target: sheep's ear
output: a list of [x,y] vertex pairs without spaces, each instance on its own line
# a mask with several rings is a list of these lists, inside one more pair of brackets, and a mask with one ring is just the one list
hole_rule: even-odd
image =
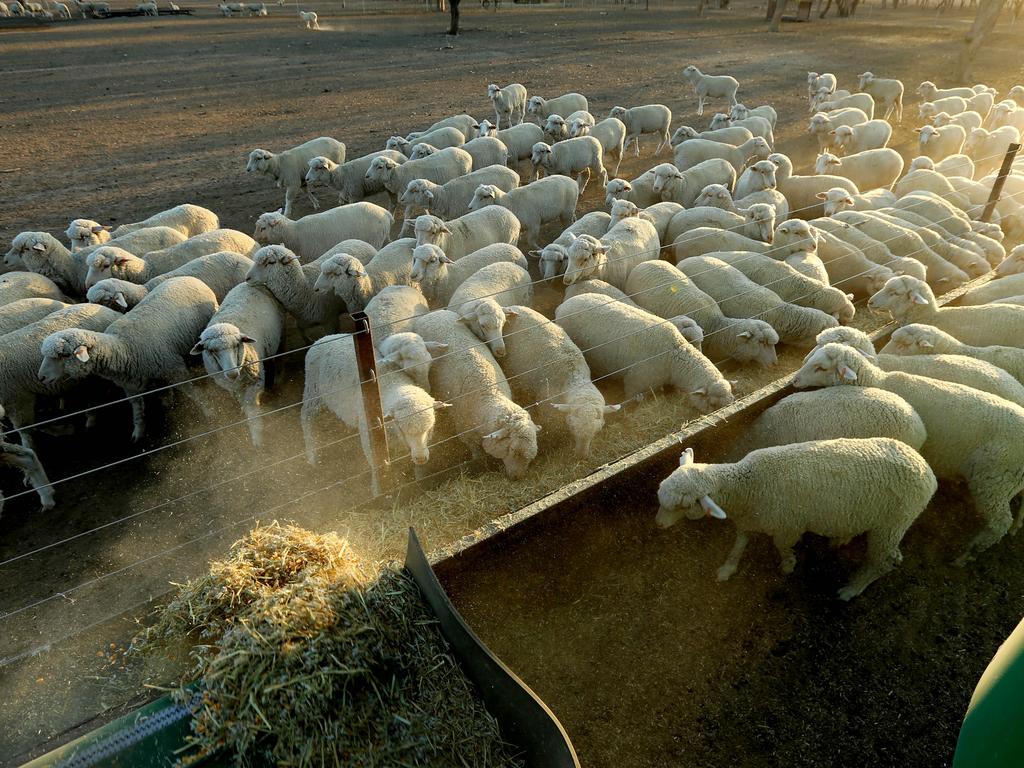
[[441,401],[434,400],[433,407],[435,410],[439,410],[447,408],[453,407],[452,403]]
[[537,424],[533,424],[533,428],[535,432],[536,433],[542,431],[542,429],[541,425]]
[[918,343],[922,348],[929,349],[933,348],[934,345],[929,341],[925,339],[921,339]]
[[830,132],[829,130],[829,135],[833,135],[833,137],[836,133],[836,131],[835,130],[831,130]]
[[911,299],[912,303],[920,305],[926,305],[930,302],[918,291],[913,291],[911,294]]
[[700,498],[700,504],[707,514],[717,519],[726,519],[727,517],[726,513],[711,499],[709,495],[706,495]]
[[74,350],[74,355],[80,362],[84,363],[90,361],[90,356],[87,347],[84,345],[80,345]]
[[539,250],[530,250],[526,253],[533,258],[537,258],[537,259],[541,258],[542,252]]
[[119,292],[114,295],[114,300],[117,305],[123,308],[127,308],[128,304],[124,295],[123,292]]
[[33,250],[42,252],[46,250],[46,247],[41,243],[37,243],[32,246]]
[[553,408],[562,412],[568,412],[572,410],[574,406],[570,404],[560,403],[550,403]]
[[701,387],[691,391],[690,394],[702,395],[707,394],[707,386]]
[[452,234],[451,230],[448,228],[446,224],[442,224],[442,225],[439,231],[443,233],[450,234]]
[[819,192],[814,196],[818,199],[822,200],[826,200],[827,198],[827,194],[823,192]]
[[622,408],[622,404],[613,404],[609,405],[605,405],[603,408],[603,414],[609,414],[619,412]]
[[441,263],[449,264],[453,264],[456,262],[445,255],[441,255],[443,256],[440,259]]
[[243,334],[240,338],[243,343],[255,344],[257,340],[249,336]]
[[858,377],[857,374],[852,369],[845,365],[843,365],[838,369],[838,373],[842,380],[849,382],[857,381]]
[[433,355],[445,352],[450,346],[446,343],[428,341],[424,342],[424,343],[427,350]]
[[112,264],[116,266],[122,266],[130,262],[130,260],[124,256],[119,255],[113,259]]
[[569,232],[565,234],[567,234],[570,241],[571,242],[576,240],[577,239],[577,235],[573,232]]
[[509,308],[502,308],[504,313],[508,317],[518,317],[519,313],[516,311]]
[[198,342],[190,349],[190,355],[197,356],[203,354],[204,350],[202,342]]
[[922,128],[915,128],[914,131],[918,133],[920,133],[922,130]]
[[686,466],[694,463],[694,453],[692,447],[687,447],[680,456],[679,463],[680,466]]
[[749,331],[743,331],[737,334],[737,338],[749,339],[752,338],[752,333]]
[[398,365],[400,365],[402,361],[402,357],[400,353],[395,352],[388,355],[382,357],[380,360],[383,363]]
[[847,293],[846,296],[847,299],[851,301],[855,300],[853,299],[855,298],[853,293]]

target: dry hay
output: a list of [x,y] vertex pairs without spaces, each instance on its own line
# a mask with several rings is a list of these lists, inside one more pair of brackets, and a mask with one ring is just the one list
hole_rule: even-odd
[[286,766],[334,765],[361,768],[404,766],[520,766],[500,738],[499,729],[452,658],[412,579],[392,564],[369,568],[353,554],[347,542],[333,533],[321,535],[275,521],[235,543],[227,559],[212,563],[209,574],[184,585],[136,642],[136,649],[149,652],[179,643],[184,636],[196,643],[186,681],[199,680],[201,697],[182,687],[177,696],[193,707],[193,731],[183,765],[227,749],[238,765],[267,764]]

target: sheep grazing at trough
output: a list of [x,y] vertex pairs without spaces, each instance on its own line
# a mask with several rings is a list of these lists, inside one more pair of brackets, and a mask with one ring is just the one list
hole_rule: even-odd
[[285,200],[282,212],[290,218],[292,211],[292,206],[304,187],[314,210],[319,208],[319,202],[307,186],[306,175],[310,160],[317,157],[325,157],[338,164],[344,163],[346,152],[345,144],[329,137],[319,137],[277,154],[264,149],[255,149],[250,152],[245,172],[263,175],[275,182],[277,186],[285,188]]
[[646,172],[644,176],[651,174],[649,185],[653,199],[647,200],[646,196],[640,195],[641,179],[633,180],[633,196],[627,195],[627,199],[644,208],[662,201],[676,202],[686,208],[693,206],[696,199],[709,184],[721,184],[731,189],[735,186],[736,170],[730,162],[723,158],[710,158],[681,171],[677,166],[667,163],[660,164]]
[[435,396],[451,404],[450,417],[455,434],[479,458],[485,453],[503,462],[507,475],[515,480],[524,478],[529,465],[537,455],[537,433],[540,429],[532,420],[526,410],[512,401],[510,389],[504,374],[491,353],[453,311],[439,310],[417,318],[414,329],[425,341],[446,344],[449,350],[434,362],[430,371],[431,388]]
[[512,305],[532,305],[533,293],[529,273],[519,265],[509,262],[497,262],[482,267],[467,278],[454,290],[447,309],[456,313],[459,317],[481,341],[485,341],[497,359],[505,356],[505,349],[502,331],[509,313],[503,308]]
[[342,306],[349,312],[363,311],[369,301],[385,287],[392,285],[406,285],[411,284],[412,254],[417,242],[411,238],[402,238],[391,243],[379,252],[369,264],[364,264],[351,254],[339,253],[324,259],[320,265],[319,274],[312,286],[314,293],[326,296],[332,295],[343,302]]
[[233,395],[238,402],[246,418],[253,447],[260,448],[263,444],[263,423],[261,413],[261,400],[266,384],[266,359],[277,352],[282,339],[284,318],[281,306],[272,296],[258,288],[242,283],[231,290],[200,335],[198,341],[191,349],[191,355],[202,356],[204,367],[215,383]]
[[495,111],[496,125],[500,130],[503,118],[507,127],[522,123],[526,113],[527,89],[517,82],[501,88],[493,83],[487,86],[488,97]]
[[689,343],[675,325],[651,313],[593,294],[582,294],[564,301],[556,310],[556,321],[583,353],[594,377],[622,380],[626,398],[641,396],[649,390],[671,387],[683,395],[689,404],[701,413],[707,413],[730,404],[733,400],[732,387],[706,357]]
[[817,196],[830,189],[841,188],[852,194],[858,194],[859,190],[853,182],[843,177],[828,175],[817,175],[811,176],[793,175],[793,163],[787,156],[780,153],[773,153],[766,159],[777,166],[777,189],[785,196],[789,204],[790,216],[806,220],[822,217],[824,213],[823,200]]
[[[564,228],[570,225],[576,220],[575,212],[580,192],[578,182],[566,176],[551,175],[505,193],[492,185],[481,185],[476,189],[468,207],[473,211],[482,211],[491,206],[499,206],[511,212],[520,225],[521,234],[525,236],[529,249],[539,249],[540,227],[557,219]],[[451,258],[455,258],[446,250]]]
[[563,429],[572,438],[577,456],[589,457],[593,439],[603,427],[606,416],[621,410],[621,405],[607,405],[599,389],[593,384],[590,370],[583,355],[562,328],[539,313],[526,306],[509,306],[510,313],[505,328],[505,354],[500,364],[507,377],[515,401],[535,406],[535,420],[545,429]]
[[908,356],[958,355],[988,363],[1004,370],[1020,382],[1024,384],[1024,352],[1021,348],[997,345],[981,347],[965,344],[949,334],[929,325],[914,323],[896,329],[892,334],[889,342],[881,349],[881,354]]
[[407,156],[411,155],[414,145],[427,144],[438,150],[450,147],[462,147],[466,140],[465,135],[458,127],[449,126],[425,133],[411,141],[401,136],[392,136],[387,140],[385,149],[398,151]]
[[674,165],[681,171],[685,171],[713,158],[723,159],[731,165],[737,175],[744,170],[750,158],[765,159],[771,154],[772,150],[767,141],[758,135],[739,146],[734,146],[724,143],[700,139],[691,139],[680,144],[676,147],[674,155]]
[[704,115],[704,108],[708,101],[714,99],[726,99],[730,107],[738,104],[736,96],[739,86],[738,82],[734,77],[723,75],[705,75],[696,66],[691,64],[683,69],[682,76],[693,88],[698,100],[697,116]]
[[78,304],[57,311],[4,335],[0,350],[0,399],[4,406],[13,429],[18,430],[21,444],[27,448],[33,448],[34,443],[32,431],[22,429],[35,422],[36,397],[59,397],[72,388],[72,383],[65,381],[49,381],[39,378],[38,373],[42,358],[39,347],[51,333],[69,328],[102,331],[120,316],[118,312],[93,304]]
[[365,179],[371,183],[380,184],[388,193],[391,203],[391,209],[395,208],[397,198],[413,179],[423,178],[438,184],[442,184],[470,172],[472,168],[472,157],[459,147],[449,147],[426,157],[401,164],[387,157],[377,156],[370,164],[365,174]]
[[581,217],[568,227],[551,243],[538,250],[529,250],[529,255],[539,260],[541,277],[545,280],[555,279],[564,273],[568,263],[568,249],[572,242],[579,236],[585,234],[598,238],[602,237],[610,228],[612,220],[610,215],[601,211],[593,211]]
[[898,324],[922,323],[932,325],[952,335],[967,344],[978,346],[1002,345],[1024,347],[1024,308],[999,304],[959,307],[939,307],[928,284],[910,276],[900,276],[889,280],[883,288],[869,300],[870,309],[888,312]]
[[531,160],[533,170],[531,180],[537,180],[541,168],[549,175],[559,175],[577,178],[581,195],[592,177],[600,177],[602,188],[608,181],[608,175],[603,164],[603,150],[600,142],[592,136],[583,136],[565,140],[552,145],[539,141],[532,149]]
[[660,244],[656,227],[647,220],[632,216],[613,226],[599,239],[589,235],[582,235],[574,239],[568,248],[566,269],[563,275],[563,283],[567,286],[579,280],[594,278],[602,280],[623,289],[630,272],[638,263],[659,258]]
[[[305,380],[301,417],[307,461],[313,465],[317,465],[319,448],[315,420],[320,411],[326,408],[349,428],[358,430],[365,457],[370,467],[372,492],[377,496],[381,490],[370,442],[370,428],[364,417],[355,349],[351,334],[339,334],[321,338],[311,348],[305,358]],[[426,464],[430,457],[429,447],[435,426],[435,411],[447,407],[446,403],[436,400],[419,386],[402,370],[382,364],[377,377],[385,428],[393,429],[398,442],[408,450],[413,464],[419,466]]]
[[741,215],[710,206],[702,206],[683,210],[673,215],[667,227],[663,241],[667,243],[674,243],[679,236],[698,227],[712,227],[740,234],[748,238],[766,243],[771,241],[775,227],[773,210],[768,206],[753,206]]
[[517,163],[531,157],[533,147],[536,143],[544,141],[544,131],[539,125],[524,122],[510,128],[499,131],[485,119],[473,125],[480,138],[494,138],[501,141],[508,149],[509,164]]
[[182,204],[155,214],[141,221],[118,226],[112,233],[113,238],[119,238],[128,233],[143,229],[158,227],[168,227],[178,231],[187,239],[220,228],[219,218],[215,213],[203,207],[191,204]]
[[16,301],[29,298],[44,298],[65,302],[65,296],[55,283],[44,275],[33,272],[16,271],[0,275],[0,307]]
[[379,248],[390,241],[390,230],[394,220],[391,214],[382,207],[365,201],[341,206],[293,220],[280,212],[263,213],[257,220],[253,237],[261,245],[282,244],[305,261],[316,259],[341,240],[356,238]]
[[[725,563],[717,570],[718,581],[725,581],[734,575],[752,532],[770,535],[780,555],[782,574],[792,574],[797,561],[793,548],[806,532],[841,541],[866,533],[867,551],[864,562],[837,595],[842,600],[851,600],[902,561],[899,546],[907,530],[924,510],[937,488],[936,476],[922,457],[906,444],[890,438],[868,438],[813,441],[754,450],[735,464],[697,464],[690,448],[682,454],[679,467],[658,486],[659,511],[655,522],[667,528],[684,516],[694,521],[707,516],[733,519],[737,530],[736,541]],[[822,493],[821,474],[831,477],[827,493]]]
[[585,136],[591,136],[600,142],[604,157],[611,156],[615,158],[615,166],[611,173],[617,175],[625,147],[626,133],[626,125],[616,117],[610,117],[592,126],[579,119],[572,121],[569,128],[569,137],[574,138]]
[[71,305],[57,299],[37,297],[30,297],[0,305],[0,336],[17,330],[29,324],[41,319],[58,310],[63,309]]
[[848,178],[861,192],[879,188],[890,188],[902,174],[904,162],[901,155],[895,150],[888,148],[866,150],[840,158],[828,152],[818,155],[815,165],[815,172],[819,175],[827,174]]
[[839,151],[847,155],[851,155],[868,150],[886,148],[892,134],[892,127],[886,120],[871,120],[867,122],[851,126],[847,125],[837,126],[831,133],[833,140],[833,146]]
[[175,383],[205,411],[205,404],[190,381],[184,358],[217,309],[216,298],[208,287],[195,278],[183,277],[166,282],[147,295],[130,313],[119,317],[102,332],[74,328],[51,333],[41,344],[43,359],[39,369],[39,378],[45,384],[54,384],[65,378],[77,380],[93,374],[107,379],[122,388],[131,401],[133,413],[132,442],[140,441],[145,431],[143,392],[155,383]]
[[446,220],[454,219],[470,213],[469,205],[477,188],[481,185],[491,185],[507,193],[519,186],[519,176],[515,171],[503,166],[495,165],[482,168],[439,185],[425,179],[411,180],[397,201],[405,207],[403,229],[412,227],[416,216],[424,214],[431,214]]
[[[755,362],[768,368],[778,362],[775,348],[779,340],[778,334],[768,323],[757,319],[738,319],[726,317],[713,298],[699,289],[687,276],[667,262],[657,260],[642,263],[632,270],[625,286],[629,297],[624,303],[641,308],[678,326],[680,318],[696,323],[700,331],[701,350],[717,364],[729,359],[742,363]],[[692,343],[696,337],[680,328],[681,333]],[[592,291],[618,298],[605,290]],[[566,298],[570,297],[571,286],[566,291]],[[601,283],[591,280],[583,283]]]
[[672,115],[671,111],[667,106],[660,104],[650,104],[641,106],[629,108],[619,106],[612,107],[608,117],[620,120],[626,128],[626,136],[623,148],[627,150],[632,142],[635,149],[635,156],[639,157],[640,152],[639,141],[641,136],[647,134],[656,134],[660,138],[654,154],[659,154],[665,148],[670,147],[670,135]]
[[866,113],[856,108],[846,108],[830,113],[817,112],[811,117],[806,131],[817,139],[819,153],[825,151],[833,144],[834,138],[833,132],[840,126],[853,126],[867,123],[869,119]]
[[894,255],[884,242],[874,239],[856,227],[833,218],[827,217],[813,220],[809,223],[817,230],[830,234],[856,248],[868,259],[878,265],[886,267],[896,274],[908,274],[922,279],[926,278],[927,271],[924,265],[915,258]]
[[870,70],[858,75],[858,87],[860,91],[869,94],[884,110],[882,118],[888,120],[890,116],[894,116],[897,124],[902,123],[904,86],[902,82],[896,79],[878,78]]
[[1015,522],[1010,504],[1024,489],[1024,455],[1020,435],[1024,425],[1024,408],[987,393],[957,384],[899,372],[885,373],[852,347],[830,343],[812,353],[792,381],[797,388],[844,385],[879,388],[897,394],[910,404],[922,419],[928,436],[920,452],[939,478],[965,481],[984,525],[957,560],[957,565],[962,565],[1003,538],[1005,534],[1020,528],[1021,516]]
[[513,245],[502,243],[494,243],[455,260],[449,259],[440,247],[429,244],[417,246],[413,252],[413,263],[411,279],[419,285],[424,295],[434,307],[444,307],[448,305],[456,289],[467,279],[481,268],[490,264],[505,262],[513,263],[525,270],[528,264],[521,251]]
[[407,161],[405,155],[395,149],[376,152],[342,163],[338,163],[325,156],[317,156],[308,161],[305,179],[307,183],[321,183],[339,192],[339,203],[343,204],[359,202],[370,196],[384,191],[384,187],[379,181],[367,179],[366,175],[370,165],[377,157],[385,157],[399,166]]
[[1007,298],[1024,294],[1024,274],[1013,274],[998,278],[967,291],[960,299],[959,304],[966,306],[973,306],[994,303],[998,303]]
[[588,111],[587,99],[583,95],[573,92],[548,100],[536,95],[529,98],[526,109],[527,115],[539,125],[543,124],[551,114],[567,115],[579,110]]
[[[7,441],[0,425],[0,467],[19,470],[23,476],[25,485],[30,486],[38,493],[42,511],[52,509],[55,505],[55,501],[52,486],[35,452],[31,449]],[[4,505],[4,497],[0,491],[0,513]],[[0,420],[5,416],[4,408],[0,404]]]
[[84,219],[76,219],[71,221],[65,233],[69,241],[72,253],[87,247],[101,245],[111,239],[110,226],[102,225],[92,220]]

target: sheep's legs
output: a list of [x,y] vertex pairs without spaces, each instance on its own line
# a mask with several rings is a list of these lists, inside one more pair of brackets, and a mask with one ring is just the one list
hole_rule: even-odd
[[290,218],[292,213],[292,206],[297,194],[290,188],[286,188],[285,197],[285,202],[281,213],[286,217]]
[[729,579],[736,571],[740,560],[744,552],[749,540],[749,534],[742,530],[737,529],[737,533],[735,542],[725,562],[717,571],[717,580],[721,582]]
[[31,485],[38,495],[43,510],[48,510],[53,508],[55,504],[52,486],[36,454],[33,450],[12,443],[0,443],[0,466],[8,466],[20,469],[24,477],[26,485]]
[[308,391],[304,393],[300,416],[307,460],[309,464],[315,466],[317,462],[318,444],[314,421],[322,406],[322,402],[319,396],[311,395]]
[[698,104],[697,115],[701,117],[704,113],[704,109],[705,97],[701,95],[698,95]]
[[252,444],[256,448],[263,448],[263,424],[260,406],[260,398],[262,391],[259,387],[251,387],[244,392],[241,399],[242,410],[247,420]]
[[773,541],[777,549],[781,559],[780,568],[783,574],[788,575],[792,573],[795,568],[796,562],[796,558],[793,548],[800,538],[800,532],[786,531],[782,531],[773,534]]
[[899,549],[899,542],[902,537],[902,533],[893,543],[893,532],[872,530],[867,533],[867,540],[868,544],[865,563],[852,575],[849,583],[838,591],[839,599],[847,601],[859,595],[873,582],[893,569],[896,565],[902,561],[902,555]]
[[983,476],[972,478],[968,483],[977,511],[985,522],[983,527],[954,562],[956,566],[962,566],[974,559],[976,555],[997,543],[1010,531],[1013,525],[1013,517],[1009,501],[1020,492],[1019,488],[1009,495],[996,495],[998,486],[994,484],[997,478]]
[[33,423],[35,418],[35,400],[33,395],[23,395],[5,404],[7,417],[15,430],[19,430],[19,440],[22,446],[30,450],[35,450],[34,441],[31,434],[32,430],[25,430],[24,427]]
[[632,136],[632,141],[634,145],[635,152],[635,156],[638,157],[640,156],[639,135]]
[[621,145],[618,149],[615,168],[613,172],[613,177],[618,177],[618,172],[621,162],[624,149]]
[[131,438],[132,442],[138,442],[143,438],[145,431],[145,409],[144,400],[141,394],[124,391],[129,398],[133,413],[133,430]]

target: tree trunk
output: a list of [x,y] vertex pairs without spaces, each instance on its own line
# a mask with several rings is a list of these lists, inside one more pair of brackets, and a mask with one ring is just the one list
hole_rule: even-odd
[[459,15],[459,6],[460,0],[449,0],[450,13],[451,17],[451,25],[448,34],[451,35],[458,35]]
[[966,37],[964,46],[961,52],[959,66],[960,80],[966,82],[974,79],[971,70],[977,54],[997,22],[1004,4],[1005,0],[981,0],[972,28]]
[[782,17],[785,11],[788,0],[777,0],[775,11],[773,15],[769,31],[776,32],[780,31]]

